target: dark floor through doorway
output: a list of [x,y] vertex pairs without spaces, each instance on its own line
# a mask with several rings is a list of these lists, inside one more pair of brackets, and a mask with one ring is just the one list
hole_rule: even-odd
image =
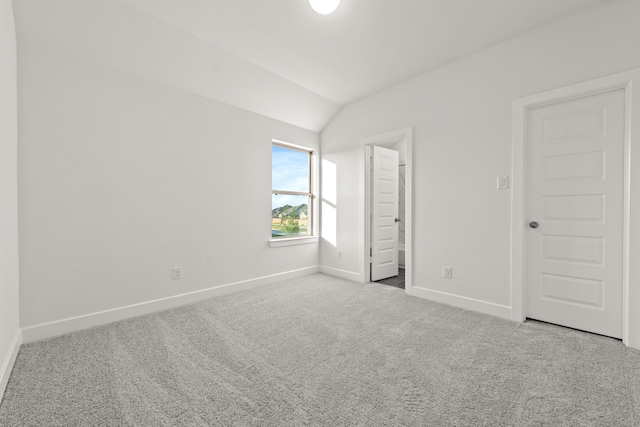
[[405,268],[399,268],[399,275],[377,281],[375,282],[382,284],[395,287],[402,289],[405,289]]

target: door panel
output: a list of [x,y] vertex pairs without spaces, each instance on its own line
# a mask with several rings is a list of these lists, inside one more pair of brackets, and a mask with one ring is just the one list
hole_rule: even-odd
[[399,152],[381,147],[372,146],[372,190],[371,271],[371,280],[375,281],[398,275],[398,224],[395,220],[398,216],[399,176]]
[[527,220],[539,222],[539,228],[527,228],[526,316],[532,318],[618,338],[622,336],[622,273],[624,181],[624,90],[616,90],[535,108],[528,112],[527,159]]

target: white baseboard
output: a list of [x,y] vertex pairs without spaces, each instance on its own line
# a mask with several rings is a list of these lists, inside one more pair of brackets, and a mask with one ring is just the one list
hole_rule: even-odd
[[14,365],[20,348],[22,343],[22,335],[20,330],[17,330],[13,340],[3,362],[0,366],[0,402],[1,402]]
[[314,266],[238,282],[231,283],[197,291],[112,309],[26,327],[22,329],[22,342],[28,343],[114,322],[184,305],[206,299],[289,279],[315,273],[320,272],[320,266]]
[[326,274],[354,281],[361,282],[361,278],[360,274],[349,271],[326,266],[322,265],[324,266],[320,266],[320,272]]
[[511,307],[480,300],[428,289],[414,286],[411,289],[411,295],[430,300],[450,305],[456,307],[469,310],[491,315],[506,319],[511,319]]

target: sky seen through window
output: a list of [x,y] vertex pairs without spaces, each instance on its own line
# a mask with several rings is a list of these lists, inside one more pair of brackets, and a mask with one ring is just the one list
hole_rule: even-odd
[[[279,190],[309,192],[309,154],[304,152],[273,145],[272,148],[272,190]],[[300,205],[301,196],[283,195],[279,195],[276,197],[272,197],[272,209],[274,209],[288,204],[293,206]]]

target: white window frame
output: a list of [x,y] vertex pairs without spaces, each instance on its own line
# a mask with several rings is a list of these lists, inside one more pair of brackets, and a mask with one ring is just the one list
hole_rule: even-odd
[[309,192],[301,192],[278,189],[274,189],[272,183],[272,194],[295,195],[308,196],[309,200],[308,209],[308,235],[270,238],[269,243],[270,247],[278,247],[304,244],[317,243],[318,239],[316,225],[317,222],[315,204],[316,206],[315,175],[316,170],[315,159],[316,155],[313,149],[281,141],[277,140],[272,140],[272,147],[277,146],[288,149],[305,153],[309,155]]

